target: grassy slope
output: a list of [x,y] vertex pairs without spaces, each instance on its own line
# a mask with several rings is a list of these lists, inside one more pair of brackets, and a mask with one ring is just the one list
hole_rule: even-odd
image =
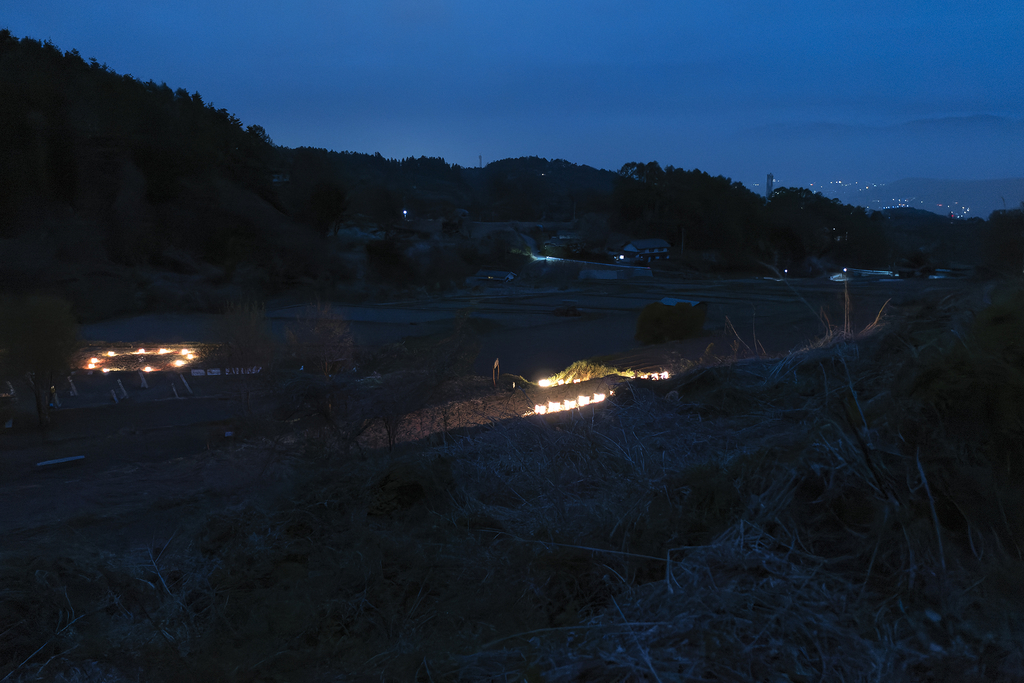
[[0,674],[27,681],[38,675],[88,681],[153,680],[524,680],[1013,681],[1024,676],[1018,594],[1024,541],[1019,432],[1024,381],[1018,381],[1019,298],[1002,298],[973,321],[978,302],[965,298],[904,307],[876,334],[776,360],[747,360],[696,369],[670,382],[634,383],[592,420],[565,415],[508,421],[457,435],[443,446],[341,454],[330,430],[277,438],[273,475],[295,482],[292,494],[276,504],[254,502],[216,515],[126,556],[104,554],[84,523],[72,544],[0,550],[3,589],[0,613]]

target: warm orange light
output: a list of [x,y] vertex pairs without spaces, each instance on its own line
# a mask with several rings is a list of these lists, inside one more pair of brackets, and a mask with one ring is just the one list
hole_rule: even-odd
[[591,396],[579,395],[576,400],[567,399],[562,402],[549,401],[547,405],[536,404],[533,412],[538,415],[542,415],[571,410],[594,404],[605,400],[607,395],[600,393]]
[[95,363],[89,363],[87,366],[88,369],[94,369],[95,367]]
[[139,354],[145,354],[146,352],[147,351],[143,348],[141,348],[136,352],[134,353]]
[[186,362],[182,360],[175,360],[173,363],[174,366],[179,367],[183,366]]
[[158,354],[164,354],[171,353],[171,349],[161,348],[158,350]]
[[144,372],[150,372],[152,371],[152,367],[150,366],[145,366],[143,369]]
[[100,362],[98,358],[90,358],[90,363],[98,363]]
[[551,385],[551,380],[549,379],[542,379],[538,381],[538,385],[541,387],[550,387]]
[[107,354],[108,357],[112,357],[116,356],[116,353],[113,351],[108,351]]
[[185,355],[189,353],[190,352],[186,349],[183,349],[179,352],[183,355]]
[[103,368],[102,371],[103,373],[107,373],[110,372],[110,368]]

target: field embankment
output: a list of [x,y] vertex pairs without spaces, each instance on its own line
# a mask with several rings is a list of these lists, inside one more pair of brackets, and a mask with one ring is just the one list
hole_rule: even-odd
[[964,295],[906,303],[872,333],[774,359],[719,358],[667,381],[625,384],[592,416],[571,412],[491,422],[435,442],[399,444],[391,451],[345,446],[343,435],[325,425],[247,445],[253,463],[290,488],[279,499],[244,502],[117,553],[110,551],[89,520],[67,521],[74,533],[53,532],[0,551],[3,580],[1,670],[12,681],[61,676],[66,680],[198,680],[524,680],[1015,681],[1024,676],[1018,580],[1024,569],[1024,471],[1019,435],[1024,409],[1024,380],[1016,341],[1024,331],[1019,294],[996,294],[990,302]]

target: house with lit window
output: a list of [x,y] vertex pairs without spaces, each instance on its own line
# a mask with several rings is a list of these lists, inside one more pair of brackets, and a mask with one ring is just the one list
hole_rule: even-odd
[[515,272],[492,270],[479,270],[473,278],[477,281],[482,281],[494,283],[503,283],[512,282],[516,276]]
[[644,239],[632,240],[622,247],[617,260],[639,262],[648,262],[654,260],[668,259],[668,253],[670,246],[665,240],[658,238],[652,238],[650,239]]

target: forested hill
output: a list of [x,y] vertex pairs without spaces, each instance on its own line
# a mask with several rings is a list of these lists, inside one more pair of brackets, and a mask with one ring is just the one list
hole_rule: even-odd
[[27,38],[19,40],[5,30],[0,31],[0,126],[0,155],[5,181],[0,188],[0,202],[5,232],[18,227],[26,211],[56,205],[99,211],[109,208],[103,200],[116,188],[121,165],[131,162],[146,176],[146,199],[154,203],[168,200],[180,195],[179,181],[214,171],[253,191],[266,191],[271,180],[267,171],[274,162],[274,151],[266,132],[256,124],[246,128],[232,113],[205,102],[200,94],[118,74],[94,59],[87,61],[74,50],[62,53],[56,46]]
[[[435,267],[422,266],[404,220],[441,219],[449,226],[465,220],[563,224],[586,216],[585,245],[599,259],[607,247],[629,238],[661,237],[677,250],[685,246],[697,267],[736,269],[790,268],[790,272],[821,273],[821,264],[889,266],[915,247],[912,240],[901,245],[889,239],[890,219],[801,189],[782,188],[767,201],[728,178],[651,163],[628,163],[617,172],[537,157],[498,160],[482,168],[464,168],[439,158],[386,159],[382,156],[303,147],[291,149],[274,145],[268,132],[187,90],[116,73],[106,65],[54,45],[0,32],[0,290],[54,290],[72,299],[83,318],[164,308],[216,308],[228,300],[265,296],[299,286],[330,294],[341,283],[365,280],[378,252],[406,265],[381,271],[404,274],[404,286],[444,287],[504,256],[456,231],[447,238],[469,240],[457,250],[449,243]],[[1000,214],[1003,238],[991,253],[1009,254],[1006,263],[1018,263],[1020,211]],[[359,242],[323,241],[345,225],[361,229]],[[951,221],[945,234],[977,241],[978,226],[967,232]],[[410,264],[448,278],[424,280]],[[365,241],[389,239],[385,249]],[[393,283],[380,273],[376,286]]]
[[0,30],[0,127],[0,163],[6,180],[0,187],[0,232],[8,236],[38,222],[39,211],[70,206],[81,217],[107,219],[127,174],[141,173],[147,204],[157,205],[182,199],[191,181],[216,175],[260,197],[291,218],[315,225],[317,211],[308,204],[314,189],[325,184],[339,184],[345,192],[350,215],[380,216],[390,202],[428,218],[456,209],[468,210],[481,220],[569,220],[576,211],[603,209],[617,174],[563,161],[532,158],[499,160],[482,169],[465,169],[439,158],[387,159],[381,156],[309,148],[289,149],[274,146],[268,133],[259,125],[245,125],[226,109],[204,100],[200,93],[118,74],[94,59],[86,60],[76,51],[63,52],[51,43],[13,37],[8,30]]

